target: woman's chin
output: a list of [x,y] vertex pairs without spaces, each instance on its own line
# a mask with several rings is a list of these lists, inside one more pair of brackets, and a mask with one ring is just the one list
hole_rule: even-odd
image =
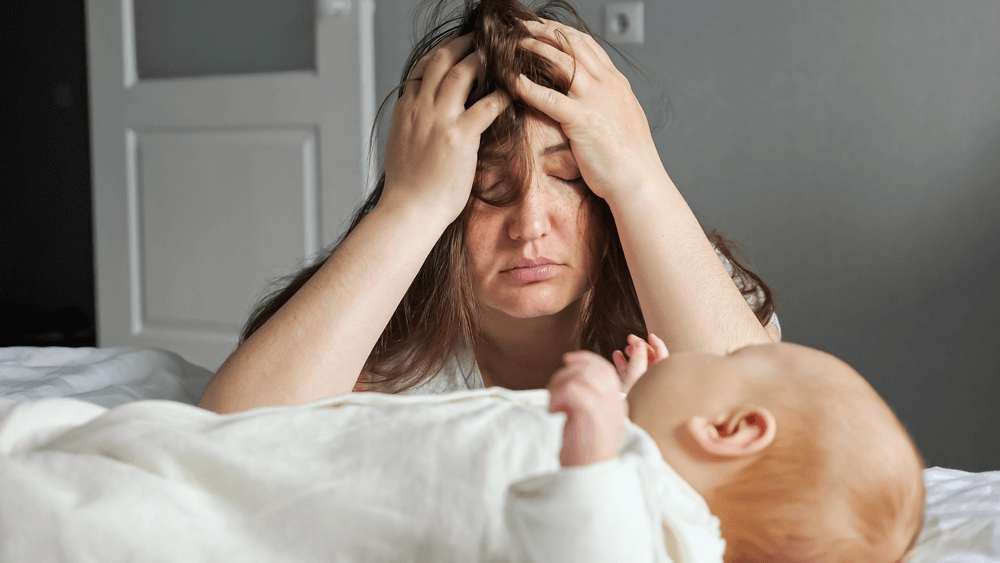
[[573,307],[579,303],[579,299],[550,299],[529,300],[521,299],[498,303],[487,304],[488,308],[513,318],[520,319],[536,319],[557,316],[563,313],[568,313],[570,308],[575,309],[571,312],[575,315],[579,312]]
[[511,317],[519,319],[530,319],[550,317],[559,313],[563,310],[561,309],[541,308],[518,308],[511,310],[502,310],[500,311]]

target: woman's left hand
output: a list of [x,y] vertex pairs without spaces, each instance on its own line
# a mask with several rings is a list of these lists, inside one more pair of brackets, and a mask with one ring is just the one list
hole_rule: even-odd
[[522,75],[519,80],[518,92],[528,103],[560,124],[567,137],[585,183],[598,196],[608,201],[629,189],[664,181],[666,174],[657,152],[644,111],[635,96],[627,79],[614,65],[605,51],[590,35],[554,21],[542,20],[542,22],[524,21],[524,26],[536,37],[524,39],[522,46],[553,62],[573,79],[567,95],[534,83]]

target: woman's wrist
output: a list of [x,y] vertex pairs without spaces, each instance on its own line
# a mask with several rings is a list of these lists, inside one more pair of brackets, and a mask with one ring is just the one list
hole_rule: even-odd
[[641,177],[627,186],[621,186],[614,190],[609,192],[606,199],[617,221],[620,217],[633,211],[648,217],[651,210],[659,208],[664,202],[674,198],[683,199],[666,171],[662,171]]
[[437,230],[438,237],[461,213],[465,205],[464,200],[460,206],[453,202],[443,201],[443,197],[432,201],[425,201],[415,197],[399,197],[394,194],[410,192],[409,187],[399,186],[391,187],[387,184],[373,211],[377,210],[380,214],[396,217],[405,224],[415,221],[421,224],[424,229]]

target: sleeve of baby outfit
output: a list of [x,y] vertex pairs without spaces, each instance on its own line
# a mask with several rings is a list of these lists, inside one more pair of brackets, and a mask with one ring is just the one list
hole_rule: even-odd
[[508,490],[505,515],[512,542],[511,549],[514,563],[561,563],[612,562],[645,563],[655,561],[651,549],[650,527],[638,475],[633,466],[616,458],[608,461],[585,466],[564,468],[557,472],[529,478],[513,483]]

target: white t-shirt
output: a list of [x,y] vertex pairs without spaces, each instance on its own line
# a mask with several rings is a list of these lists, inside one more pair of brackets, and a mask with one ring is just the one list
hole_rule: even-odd
[[399,393],[401,395],[420,395],[435,394],[474,389],[483,389],[485,386],[479,368],[469,348],[463,348],[456,351],[452,358],[439,373],[417,386]]

